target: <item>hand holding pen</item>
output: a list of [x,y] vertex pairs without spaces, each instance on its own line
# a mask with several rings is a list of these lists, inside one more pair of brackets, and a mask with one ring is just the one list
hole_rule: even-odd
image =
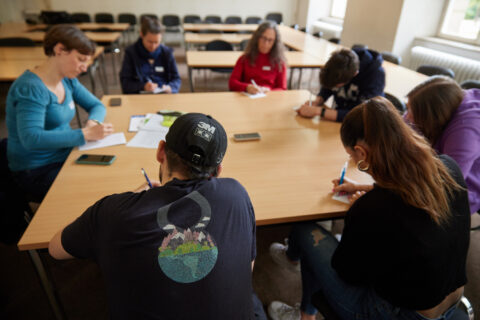
[[150,77],[147,76],[146,78],[147,82],[145,83],[144,88],[145,91],[149,91],[153,92],[158,86],[158,84],[153,82]]
[[145,171],[142,167],[141,170],[141,171],[145,178],[146,182],[144,183],[136,189],[135,188],[134,192],[139,192],[148,190],[161,185],[159,181],[154,180],[150,180]]

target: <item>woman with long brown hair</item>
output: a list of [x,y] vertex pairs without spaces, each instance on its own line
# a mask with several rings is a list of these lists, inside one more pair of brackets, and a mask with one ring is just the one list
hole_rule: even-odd
[[457,162],[463,174],[469,193],[470,213],[474,213],[480,210],[480,89],[463,90],[453,79],[442,76],[436,76],[429,79],[415,87],[408,95],[407,112],[404,118],[414,125],[427,139],[436,151],[440,154],[447,154]]
[[277,262],[288,266],[301,261],[303,295],[300,310],[288,306],[280,302],[273,302],[268,309],[273,319],[283,319],[288,314],[291,319],[313,319],[317,311],[311,303],[312,294],[321,291],[341,319],[437,319],[448,319],[456,307],[456,302],[461,298],[466,279],[465,265],[469,242],[470,218],[467,193],[461,171],[452,159],[447,156],[438,156],[423,137],[415,132],[406,124],[393,106],[385,98],[377,97],[360,104],[347,114],[341,126],[341,140],[346,150],[361,171],[369,173],[375,181],[374,185],[359,185],[348,181],[340,185],[338,180],[334,180],[334,190],[355,193],[354,202],[346,214],[344,231],[340,243],[324,229],[313,223],[301,224],[294,227],[287,248],[277,245],[272,254]]
[[253,34],[246,48],[244,53],[237,61],[229,81],[229,88],[233,91],[245,91],[251,94],[254,94],[271,90],[286,90],[287,86],[286,77],[286,60],[284,54],[284,48],[277,25],[274,22],[268,21],[261,24]]

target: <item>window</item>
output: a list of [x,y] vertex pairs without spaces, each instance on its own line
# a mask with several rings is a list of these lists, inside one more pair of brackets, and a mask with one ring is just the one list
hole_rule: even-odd
[[331,17],[342,19],[344,18],[347,4],[347,0],[332,0],[331,12],[330,13]]
[[479,35],[480,25],[480,0],[449,0],[442,23],[440,30],[440,36],[441,36],[467,42],[480,43]]

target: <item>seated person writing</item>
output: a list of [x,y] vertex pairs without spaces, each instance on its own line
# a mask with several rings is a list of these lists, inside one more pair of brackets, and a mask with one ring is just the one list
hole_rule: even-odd
[[[347,113],[353,108],[367,99],[377,96],[383,96],[383,92],[385,85],[385,73],[382,66],[383,60],[379,53],[365,48],[343,49],[333,53],[320,73],[320,81],[321,89],[316,99],[310,104],[308,101],[297,111],[300,116],[310,118],[318,115],[325,120],[341,122]],[[332,94],[334,99],[333,104],[333,108],[327,108],[324,104]]]
[[272,245],[271,252],[274,260],[290,269],[300,261],[302,280],[302,303],[300,309],[290,307],[280,302],[273,302],[268,309],[272,319],[315,319],[316,309],[312,304],[311,296],[320,290],[340,319],[389,319],[393,320],[438,319],[449,319],[461,296],[466,282],[466,262],[470,236],[470,213],[466,185],[458,165],[447,155],[438,156],[425,139],[405,124],[395,107],[384,98],[376,97],[365,102],[349,112],[342,123],[340,135],[346,151],[357,164],[358,169],[371,175],[376,183],[372,185],[359,185],[348,181],[339,185],[339,180],[334,180],[334,191],[355,193],[354,202],[346,213],[343,233],[340,243],[331,233],[314,223],[302,223],[293,227],[287,247],[277,243]]
[[404,118],[423,134],[439,154],[447,154],[456,161],[463,173],[469,192],[470,211],[472,214],[480,210],[480,89],[463,90],[453,79],[442,76],[435,76],[416,86],[408,95],[407,111]]
[[246,48],[244,53],[237,61],[229,81],[229,87],[231,91],[244,91],[250,94],[255,94],[272,90],[286,90],[287,86],[286,75],[286,60],[284,54],[284,48],[277,25],[273,22],[268,21],[261,24],[253,34]]
[[[172,124],[164,141],[160,141],[155,158],[159,163],[159,182],[152,181],[153,188],[143,185],[137,193],[127,192],[104,197],[85,211],[78,219],[58,232],[50,241],[49,252],[54,258],[65,259],[74,257],[94,259],[99,265],[106,281],[111,319],[253,319],[252,270],[256,252],[256,232],[255,217],[251,201],[246,191],[236,180],[229,178],[217,178],[227,147],[227,136],[221,124],[209,116],[197,113],[191,113],[181,116]],[[263,313],[261,305],[257,299],[258,313]]]
[[178,93],[181,83],[181,81],[173,54],[173,50],[161,44],[162,39],[161,26],[158,20],[147,17],[143,17],[141,24],[140,38],[136,42],[125,50],[125,55],[120,75],[120,79],[123,93],[130,94],[137,94],[143,91],[153,93],[157,92],[174,93]]
[[[80,74],[86,72],[90,60],[96,49],[95,43],[90,40],[77,28],[71,25],[56,25],[46,33],[44,41],[44,51],[48,57],[46,61],[32,70],[25,71],[10,87],[6,102],[6,122],[8,133],[7,155],[10,169],[16,182],[25,193],[27,200],[35,202],[41,202],[73,147],[81,145],[90,140],[99,140],[113,132],[113,126],[107,123],[101,124],[105,115],[105,106],[75,78]],[[73,130],[69,125],[75,114],[75,103],[90,113],[85,127]]]

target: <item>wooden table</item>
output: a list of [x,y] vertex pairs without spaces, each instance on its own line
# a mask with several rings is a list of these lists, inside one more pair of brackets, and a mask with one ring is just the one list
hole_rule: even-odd
[[[243,52],[239,51],[186,51],[186,60],[188,68],[190,87],[191,91],[194,92],[193,77],[192,73],[193,69],[222,68],[233,68],[236,62]],[[286,51],[285,54],[287,61],[288,67],[297,69],[308,68],[321,68],[324,64],[323,60],[303,52],[295,51]],[[293,70],[290,74],[290,86],[291,84]]]
[[189,32],[184,33],[184,39],[185,43],[190,44],[205,44],[211,41],[216,40],[222,40],[234,44],[238,44],[244,40],[247,40],[251,38],[251,34],[228,33],[214,34],[195,33]]
[[386,83],[385,92],[392,94],[401,100],[404,100],[409,91],[413,89],[415,86],[428,79],[428,76],[419,73],[410,69],[391,63],[387,61],[384,61],[382,66],[384,67],[386,75]]
[[183,23],[183,31],[190,31],[211,30],[224,31],[229,32],[250,31],[254,31],[258,28],[258,24],[203,24]]

